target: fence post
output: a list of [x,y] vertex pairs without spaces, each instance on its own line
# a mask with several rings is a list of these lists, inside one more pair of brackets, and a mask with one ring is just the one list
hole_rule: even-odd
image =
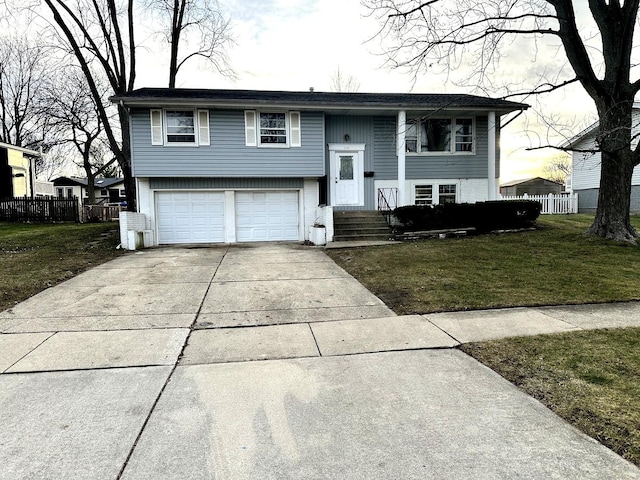
[[554,214],[555,212],[555,199],[553,193],[549,193],[548,196],[548,202],[549,204],[548,209],[548,213],[550,214]]

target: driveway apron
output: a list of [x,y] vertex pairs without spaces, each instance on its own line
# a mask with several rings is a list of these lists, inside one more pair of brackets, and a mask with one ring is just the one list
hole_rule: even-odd
[[316,248],[290,244],[249,244],[201,248],[159,248],[128,254],[45,291],[0,314],[0,465],[0,479],[35,478],[96,479],[295,479],[554,478],[561,479],[640,478],[640,470],[563,421],[509,383],[454,347],[477,323],[446,316],[396,316],[381,301]]

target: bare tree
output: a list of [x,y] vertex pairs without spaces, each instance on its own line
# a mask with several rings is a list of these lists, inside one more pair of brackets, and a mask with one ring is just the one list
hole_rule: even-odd
[[338,67],[331,77],[331,86],[330,88],[332,92],[358,92],[360,88],[360,82],[353,75],[345,73],[341,71],[340,67]]
[[67,45],[77,62],[86,80],[86,84],[95,104],[97,113],[111,150],[123,173],[129,209],[135,210],[135,184],[131,170],[131,161],[129,119],[128,112],[124,106],[118,104],[116,120],[112,119],[102,100],[104,93],[99,87],[98,78],[106,78],[112,94],[123,94],[133,89],[136,73],[136,55],[134,33],[134,0],[119,1],[115,0],[105,0],[101,2],[93,0],[44,0],[52,15],[62,42]]
[[230,77],[235,76],[227,55],[227,49],[233,42],[229,19],[225,17],[218,2],[214,0],[145,0],[152,13],[158,16],[164,25],[162,34],[170,46],[169,81],[169,88],[176,88],[176,77],[181,67],[188,61],[195,58],[203,59],[217,71],[223,75]]
[[45,108],[42,93],[51,82],[53,68],[50,62],[47,50],[43,45],[29,40],[25,37],[0,37],[0,141],[27,148],[37,148],[46,143],[45,139],[48,131],[47,118],[44,112]]
[[[95,204],[95,179],[111,166],[117,160],[110,152],[108,142],[104,134],[104,125],[98,112],[99,108],[87,87],[86,79],[78,67],[68,66],[61,75],[62,81],[58,82],[49,93],[47,98],[48,112],[52,123],[61,133],[61,141],[73,145],[78,160],[77,164],[82,168],[87,178],[87,203],[91,205]],[[108,87],[99,77],[95,77],[96,84],[102,95],[101,99],[102,107],[108,113],[111,109],[107,96]]]
[[553,157],[543,168],[545,178],[546,178],[557,183],[565,184],[567,175],[571,175],[571,158],[566,154],[561,154]]
[[[416,75],[427,70],[451,72],[461,67],[470,69],[466,81],[486,91],[496,91],[496,79],[503,57],[518,60],[529,52],[531,60],[536,60],[539,40],[544,37],[557,38],[559,51],[564,51],[568,68],[545,71],[535,79],[535,83],[519,91],[524,95],[551,92],[573,83],[579,83],[594,101],[599,119],[596,143],[602,157],[600,186],[597,213],[588,233],[608,238],[636,243],[637,233],[629,221],[631,178],[634,167],[640,163],[640,149],[632,144],[632,108],[635,95],[640,88],[640,79],[631,80],[637,62],[632,59],[635,31],[640,0],[589,0],[588,4],[569,0],[495,0],[479,3],[475,0],[458,0],[454,2],[442,0],[364,0],[365,5],[383,22],[379,36],[391,42],[386,49],[391,66],[408,67]],[[596,33],[584,35],[576,16],[576,7],[595,24]],[[513,43],[528,40],[528,48],[514,48]],[[503,91],[514,86],[504,82]]]

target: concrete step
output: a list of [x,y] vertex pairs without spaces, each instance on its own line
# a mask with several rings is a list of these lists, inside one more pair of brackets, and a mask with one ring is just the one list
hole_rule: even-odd
[[371,226],[362,226],[350,228],[346,228],[344,227],[338,228],[334,226],[334,235],[344,235],[365,234],[369,234],[390,235],[390,230],[386,225],[381,227]]
[[391,233],[381,234],[367,234],[353,233],[355,234],[342,235],[338,235],[334,234],[333,240],[334,242],[345,241],[357,241],[361,240],[370,241],[385,241],[391,239]]

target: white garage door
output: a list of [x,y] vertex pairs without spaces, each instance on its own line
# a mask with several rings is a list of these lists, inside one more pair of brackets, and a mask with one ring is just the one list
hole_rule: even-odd
[[236,192],[236,233],[238,242],[259,241],[299,240],[298,228],[298,220],[299,212],[297,191],[271,191],[269,192]]
[[156,192],[158,243],[160,244],[224,242],[224,192]]

